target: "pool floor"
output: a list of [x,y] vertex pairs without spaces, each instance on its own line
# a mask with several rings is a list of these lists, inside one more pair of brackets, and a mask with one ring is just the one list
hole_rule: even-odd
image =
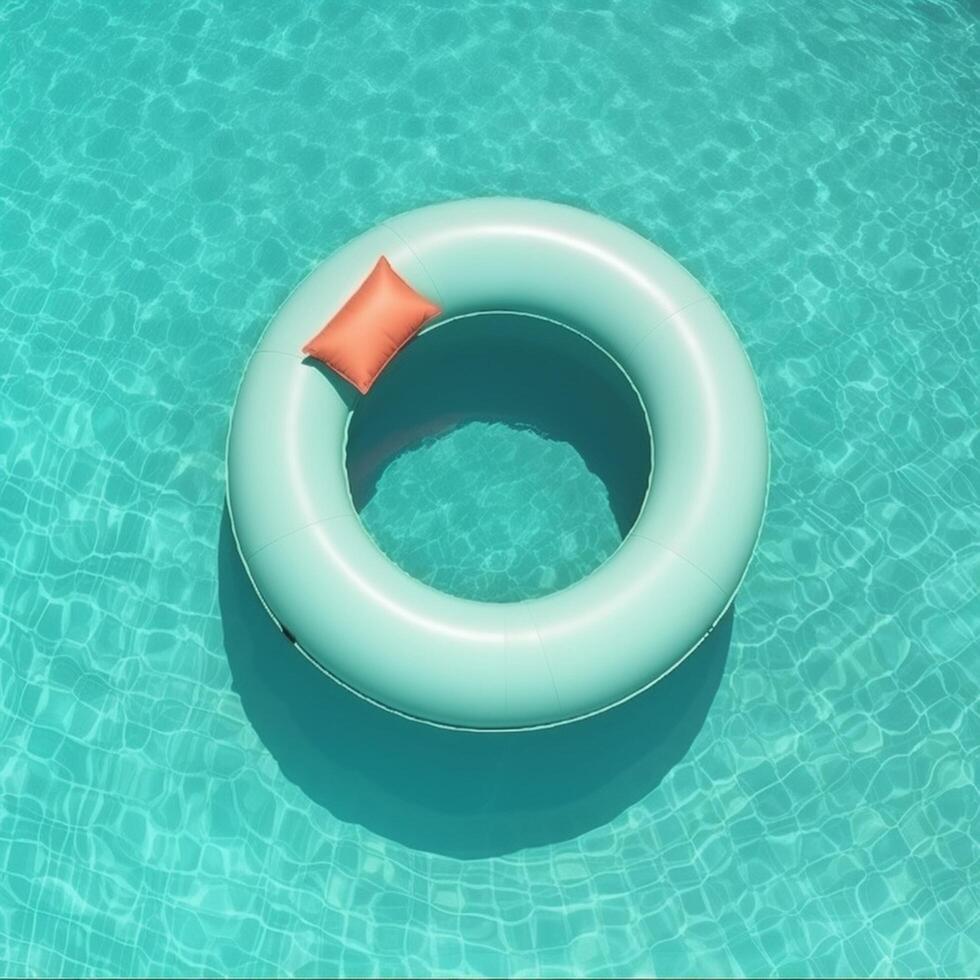
[[[979,390],[980,116],[976,6],[956,0],[761,4],[732,0],[519,3],[267,4],[12,1],[0,10],[0,974],[19,975],[781,975],[976,975],[980,970],[980,697]],[[224,507],[224,449],[231,406],[250,351],[289,290],[329,251],[390,215],[435,201],[488,194],[540,197],[593,210],[629,225],[676,256],[716,297],[740,334],[760,380],[772,441],[771,493],[762,539],[733,611],[681,670],[616,713],[568,729],[500,738],[440,732],[388,716],[334,686],[291,650],[259,607],[234,552]]]

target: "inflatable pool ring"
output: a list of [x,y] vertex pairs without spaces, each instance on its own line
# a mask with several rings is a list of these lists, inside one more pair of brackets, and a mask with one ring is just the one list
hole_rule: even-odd
[[[355,693],[398,713],[440,725],[476,729],[529,728],[567,722],[610,708],[654,683],[693,651],[733,601],[760,531],[767,496],[768,454],[763,408],[754,376],[737,336],[716,303],[682,267],[649,241],[607,219],[566,206],[519,199],[475,199],[431,206],[395,217],[349,243],[317,267],[276,314],[247,367],[234,410],[228,445],[228,503],[240,553],[261,600],[288,638],[317,665]],[[518,603],[485,603],[446,595],[412,578],[381,553],[365,530],[352,504],[345,463],[347,426],[359,394],[343,380],[305,361],[300,348],[354,292],[382,254],[412,286],[441,304],[441,324],[465,314],[499,310],[535,314],[571,327],[597,344],[621,365],[643,403],[655,441],[654,470],[640,514],[620,548],[592,574],[560,592]]]

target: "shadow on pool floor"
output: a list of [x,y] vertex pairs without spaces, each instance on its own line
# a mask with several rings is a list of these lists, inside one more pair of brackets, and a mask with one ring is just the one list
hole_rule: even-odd
[[222,520],[219,553],[219,597],[225,645],[235,687],[249,720],[287,778],[336,817],[413,848],[460,858],[486,857],[569,839],[606,823],[648,794],[686,753],[702,724],[719,685],[729,648],[734,614],[730,609],[699,650],[659,684],[612,711],[572,725],[535,732],[486,734],[447,731],[408,721],[361,700],[327,678],[287,643],[257,598],[237,554],[226,509]]

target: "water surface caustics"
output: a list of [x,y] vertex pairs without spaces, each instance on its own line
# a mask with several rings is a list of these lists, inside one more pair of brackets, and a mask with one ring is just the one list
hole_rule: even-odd
[[[976,976],[980,971],[980,808],[977,804],[980,469],[977,307],[980,38],[971,0],[618,0],[221,3],[217,0],[4,0],[0,19],[0,975]],[[222,529],[228,415],[250,351],[289,292],[326,254],[389,216],[436,201],[488,194],[538,197],[584,207],[626,224],[679,258],[716,298],[737,329],[761,384],[772,448],[767,524],[735,607],[727,656],[693,655],[666,694],[582,731],[487,743],[420,736],[323,691],[326,683],[271,627]],[[571,433],[536,427],[573,447],[606,487],[620,533],[628,530],[637,477],[619,481],[580,417]]]

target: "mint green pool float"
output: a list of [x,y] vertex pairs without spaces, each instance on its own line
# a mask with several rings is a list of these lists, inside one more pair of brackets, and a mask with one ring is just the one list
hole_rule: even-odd
[[[733,601],[760,531],[767,488],[768,454],[763,408],[754,376],[736,334],[716,303],[684,269],[656,246],[614,222],[570,207],[522,199],[476,199],[436,205],[400,215],[359,237],[328,258],[299,286],[270,324],[247,368],[233,414],[228,447],[228,503],[240,553],[262,602],[286,634],[306,656],[353,692],[398,713],[438,725],[477,729],[530,728],[565,723],[609,708],[655,683],[696,648]],[[618,550],[592,574],[560,592],[523,602],[485,603],[449,596],[412,578],[381,553],[362,525],[352,502],[345,461],[347,425],[360,397],[347,383],[305,361],[300,348],[347,299],[383,254],[412,286],[441,304],[443,315],[428,329],[453,329],[453,318],[485,311],[515,311],[555,320],[593,341],[617,362],[636,389],[656,439],[654,472],[638,519]]]

